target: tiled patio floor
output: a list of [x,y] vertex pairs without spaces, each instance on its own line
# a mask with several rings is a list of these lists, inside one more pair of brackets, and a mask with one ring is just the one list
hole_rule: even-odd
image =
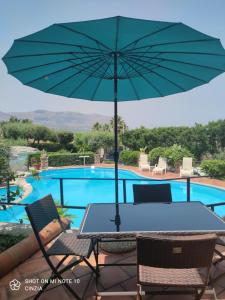
[[[37,292],[32,290],[28,291],[26,289],[30,288],[30,289],[41,286],[40,281],[48,277],[50,273],[48,266],[42,257],[40,251],[33,256],[0,280],[0,300],[14,300],[33,299]],[[101,269],[101,276],[99,280],[99,288],[108,291],[126,291],[131,290],[135,291],[136,287],[136,266],[127,266],[125,267],[106,267]],[[93,277],[88,290],[86,287],[91,275],[90,271],[84,263],[81,266],[77,267],[72,271],[65,272],[63,278],[76,278],[80,280],[80,283],[73,283],[72,285],[80,295],[86,289],[86,294],[85,299],[90,300],[96,299],[95,280]],[[50,286],[46,292],[40,297],[40,300],[65,300],[74,299],[64,287],[55,284]],[[129,253],[116,255],[104,253],[102,252],[99,258],[99,262],[135,262],[135,251]],[[169,300],[189,300],[193,299],[193,296],[187,296],[146,296],[142,299]],[[215,284],[215,287],[218,299],[225,299],[225,276]],[[12,291],[9,286],[9,282],[14,279],[20,280],[21,284],[19,291]],[[111,297],[98,297],[97,299],[106,300],[118,299],[125,300],[137,299],[135,297],[125,296]],[[212,268],[212,274],[218,274],[225,271],[225,263],[224,263]],[[202,299],[213,299],[213,297],[207,294],[205,294]],[[26,283],[25,281],[31,279],[34,281],[37,279],[38,283]],[[89,260],[94,264],[94,258],[91,256]],[[73,258],[67,258],[69,259],[64,263],[66,264]]]

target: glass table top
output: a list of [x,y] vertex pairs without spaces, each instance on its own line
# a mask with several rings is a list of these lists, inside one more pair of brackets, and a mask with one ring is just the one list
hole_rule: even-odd
[[79,237],[94,236],[105,236],[112,237],[121,234],[135,235],[138,233],[190,233],[198,233],[211,232],[223,234],[225,235],[225,222],[209,209],[200,202],[181,202],[177,203],[148,203],[135,205],[130,203],[128,204],[119,204],[120,225],[115,224],[116,205],[111,203],[103,204],[89,204],[86,210],[80,229]]

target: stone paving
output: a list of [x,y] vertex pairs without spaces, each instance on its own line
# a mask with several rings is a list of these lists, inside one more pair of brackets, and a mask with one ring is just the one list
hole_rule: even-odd
[[[34,295],[38,292],[36,290],[42,285],[41,282],[49,276],[50,272],[49,268],[44,259],[39,251],[29,259],[20,265],[0,280],[0,300],[17,300],[34,299]],[[119,267],[106,267],[102,268],[98,286],[98,290],[111,291],[135,291],[136,287],[136,267],[133,266]],[[86,290],[86,295],[84,299],[91,300],[97,299],[100,300],[110,300],[114,299],[129,300],[136,299],[136,296],[120,296],[96,297],[96,290],[95,279],[90,270],[83,262],[81,265],[68,272],[64,273],[64,278],[79,279],[71,285],[80,296]],[[50,285],[48,289],[40,298],[40,300],[67,300],[74,299],[68,291],[61,285],[57,283]],[[135,250],[125,254],[108,254],[105,252],[101,252],[99,259],[99,263],[124,262],[135,262],[136,256]],[[142,299],[169,300],[189,300],[193,299],[193,296],[187,296],[183,295],[175,296],[146,296]],[[225,276],[215,284],[215,288],[218,300],[225,299]],[[225,271],[225,262],[219,264],[215,267],[212,267],[212,277]],[[9,289],[9,282],[15,279],[19,280],[21,283],[20,289],[17,291]],[[213,299],[213,297],[206,293],[201,299]],[[64,264],[68,264],[73,258],[69,257]],[[94,258],[92,255],[89,260],[94,265]],[[55,263],[61,258],[59,257],[54,258]],[[88,282],[90,283],[88,288],[86,288]]]

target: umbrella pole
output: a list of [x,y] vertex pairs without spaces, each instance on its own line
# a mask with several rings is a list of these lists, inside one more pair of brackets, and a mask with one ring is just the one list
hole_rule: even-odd
[[118,53],[116,52],[112,55],[114,55],[114,152],[115,172],[115,196],[116,210],[115,223],[117,227],[118,232],[119,230],[120,221],[119,208],[119,196],[118,177],[118,162],[119,158],[118,143],[118,125],[117,121],[118,113],[117,107],[118,109],[118,102],[117,98],[118,88],[118,80],[117,67]]

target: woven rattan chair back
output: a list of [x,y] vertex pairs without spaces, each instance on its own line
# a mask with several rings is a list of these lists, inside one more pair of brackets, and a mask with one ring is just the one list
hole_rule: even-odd
[[[60,218],[52,196],[49,194],[41,199],[29,205],[25,208],[32,227],[35,235],[41,247],[42,243],[39,234],[40,231],[50,223],[56,220],[58,220],[61,225],[61,223]],[[63,232],[63,227],[62,230]]]
[[133,185],[134,203],[136,204],[140,203],[155,202],[168,203],[172,202],[171,185],[169,184],[146,184],[148,185],[140,184],[135,184]]
[[171,237],[157,236],[151,237],[141,236],[137,237],[137,264],[140,265],[149,266],[159,268],[172,268],[176,269],[197,268],[208,268],[211,266],[214,249],[215,247],[216,235],[212,234],[203,234],[203,235]]

